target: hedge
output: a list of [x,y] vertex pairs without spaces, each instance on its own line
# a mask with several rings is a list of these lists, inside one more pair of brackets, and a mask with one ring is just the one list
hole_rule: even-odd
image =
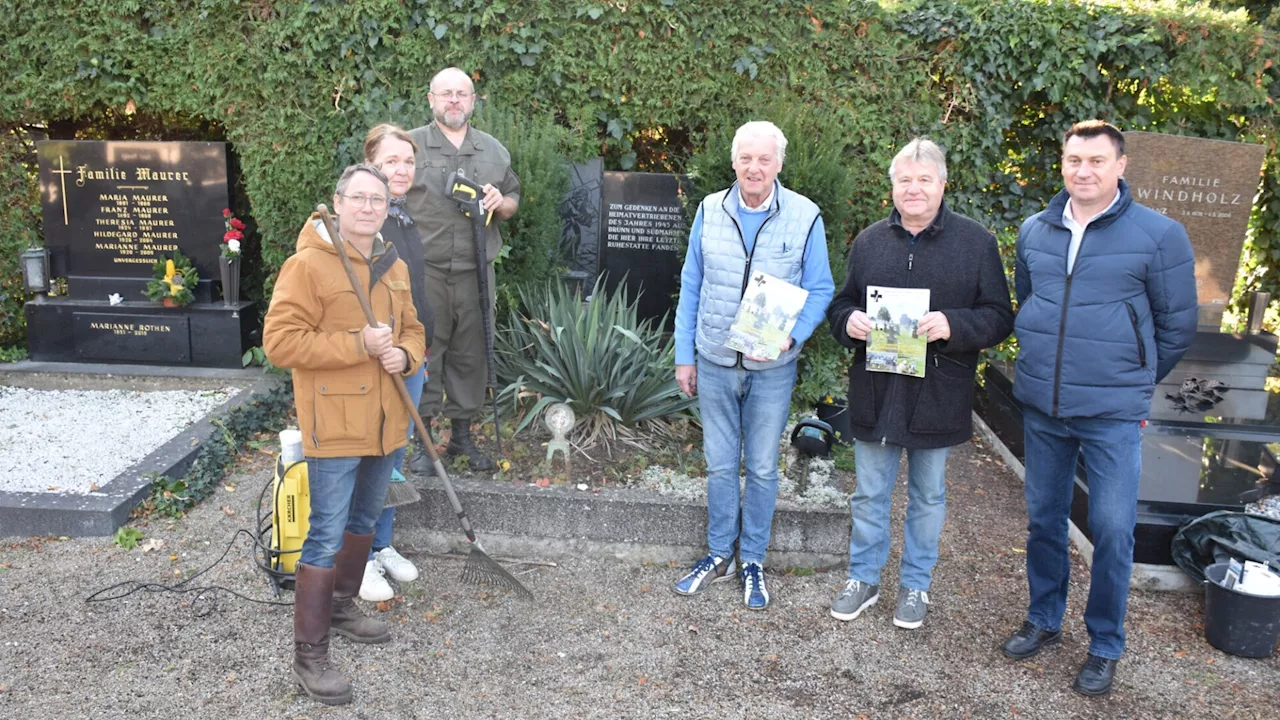
[[[299,221],[328,191],[337,169],[352,160],[365,129],[384,119],[415,126],[428,118],[427,81],[441,66],[458,65],[471,71],[498,127],[542,138],[570,158],[603,153],[607,168],[692,171],[711,184],[727,181],[727,131],[749,118],[769,117],[794,127],[793,150],[816,145],[843,161],[849,189],[827,207],[833,264],[838,273],[851,236],[887,212],[886,164],[898,147],[917,134],[929,134],[949,149],[949,200],[958,208],[1005,232],[1057,190],[1058,137],[1071,121],[1096,115],[1133,129],[1266,143],[1270,156],[1250,234],[1244,285],[1280,292],[1280,247],[1274,100],[1280,93],[1276,35],[1240,10],[1228,12],[1181,2],[1089,2],[1002,0],[827,1],[741,0],[735,2],[507,0],[46,0],[4,3],[6,72],[0,78],[0,181],[10,199],[0,219],[0,345],[21,339],[13,282],[16,249],[40,235],[30,141],[44,133],[65,138],[162,119],[232,143],[240,169],[238,192],[258,230],[264,278],[291,252]],[[552,220],[510,228],[513,252],[500,272],[506,278],[554,274]],[[524,212],[546,219],[558,198],[525,196]]]

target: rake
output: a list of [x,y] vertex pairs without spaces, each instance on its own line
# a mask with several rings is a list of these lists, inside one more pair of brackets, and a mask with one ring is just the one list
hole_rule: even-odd
[[[470,550],[460,578],[464,583],[491,585],[510,589],[525,599],[533,599],[532,593],[515,577],[485,552],[474,532],[445,469],[439,457],[426,426],[409,394],[401,376],[388,373],[394,382],[400,396],[412,419],[422,445],[432,461],[436,475],[441,480],[448,498],[470,545]],[[373,312],[366,293],[360,282],[331,215],[324,204],[319,204],[317,211],[331,239],[370,327],[378,327],[378,322]]]

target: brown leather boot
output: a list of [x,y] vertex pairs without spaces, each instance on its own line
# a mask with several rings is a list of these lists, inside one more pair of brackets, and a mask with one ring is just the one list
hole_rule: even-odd
[[329,568],[320,568],[298,563],[296,567],[295,584],[294,646],[293,677],[310,698],[328,705],[350,704],[352,697],[352,685],[337,671],[329,666],[330,615],[336,572]]
[[388,628],[383,622],[364,616],[353,600],[359,591],[373,538],[372,534],[358,535],[347,532],[344,536],[343,545],[334,558],[336,576],[333,589],[331,618],[333,631],[356,642],[365,643],[384,643],[392,640]]

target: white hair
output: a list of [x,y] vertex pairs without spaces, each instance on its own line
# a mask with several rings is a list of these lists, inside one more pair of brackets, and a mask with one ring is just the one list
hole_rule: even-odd
[[939,181],[945,182],[947,178],[945,151],[931,140],[925,137],[919,137],[912,140],[896,154],[891,163],[889,170],[889,179],[893,182],[899,162],[908,160],[920,163],[932,163],[937,169]]
[[771,122],[767,121],[750,121],[738,128],[732,141],[731,150],[731,159],[736,161],[741,140],[750,137],[766,137],[774,139],[778,156],[779,166],[784,162],[787,144],[787,140],[781,129]]

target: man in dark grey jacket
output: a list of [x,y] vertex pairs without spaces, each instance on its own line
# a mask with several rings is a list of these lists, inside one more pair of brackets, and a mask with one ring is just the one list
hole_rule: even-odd
[[[949,447],[970,440],[975,371],[980,350],[998,344],[1010,334],[1013,324],[1010,295],[995,236],[972,220],[949,210],[943,201],[946,177],[945,154],[935,143],[919,137],[900,150],[890,168],[894,208],[889,217],[862,231],[851,246],[846,283],[827,311],[835,339],[856,351],[849,373],[849,408],[851,432],[856,440],[857,487],[851,500],[852,526],[848,580],[832,603],[831,615],[848,622],[878,601],[880,574],[888,555],[891,497],[904,447],[908,455],[909,495],[895,625],[912,630],[923,624],[945,511],[945,463]],[[865,311],[869,286],[929,289],[929,312],[921,318],[915,331],[927,339],[924,377],[867,371],[867,341],[873,323]]]
[[1096,119],[1073,125],[1064,136],[1062,171],[1065,187],[1046,208],[1023,223],[1017,245],[1016,288],[1019,305],[1016,327],[1020,347],[1014,390],[1024,409],[1026,503],[1029,519],[1026,552],[1030,601],[1025,623],[1003,645],[1005,655],[1021,660],[1060,640],[1070,572],[1068,525],[1078,455],[1083,453],[1089,486],[1088,517],[1094,547],[1085,622],[1090,638],[1088,656],[1072,687],[1087,696],[1108,693],[1125,643],[1124,624],[1133,554],[1137,496],[1141,466],[1141,424],[1148,415],[1155,384],[1171,371],[1193,340],[1198,316],[1193,252],[1185,229],[1176,221],[1134,202],[1122,178],[1127,160],[1120,130]]

